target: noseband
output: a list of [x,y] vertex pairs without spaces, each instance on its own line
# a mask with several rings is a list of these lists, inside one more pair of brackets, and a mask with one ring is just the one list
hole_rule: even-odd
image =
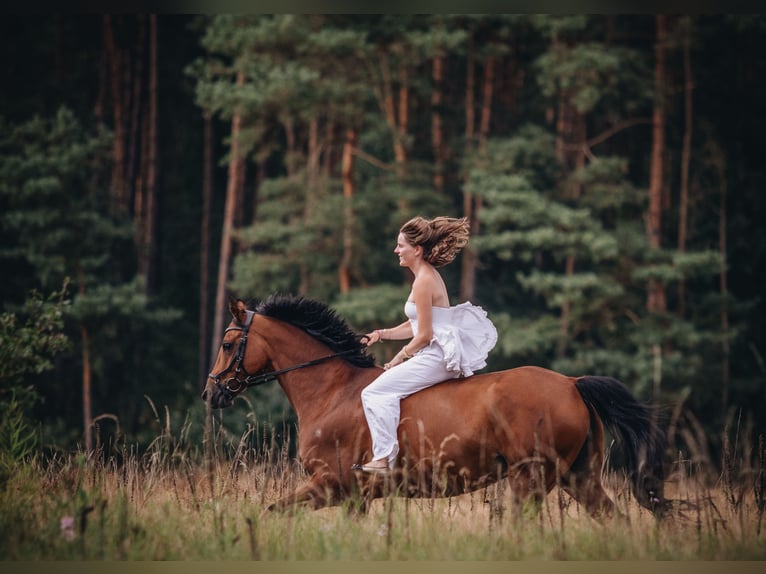
[[[263,372],[256,374],[249,374],[243,364],[248,336],[255,312],[247,309],[245,322],[227,328],[224,333],[235,330],[241,331],[242,335],[236,353],[225,369],[215,374],[211,373],[207,377],[213,380],[214,384],[223,390],[233,394],[237,394],[250,387],[275,381],[280,374],[316,365],[337,357],[353,353],[356,349],[350,349],[278,370]],[[221,382],[221,376],[233,372],[232,376]]]

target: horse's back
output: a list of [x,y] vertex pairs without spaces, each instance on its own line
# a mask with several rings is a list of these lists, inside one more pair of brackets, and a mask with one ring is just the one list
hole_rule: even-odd
[[526,366],[502,371],[478,375],[476,379],[466,381],[468,385],[475,384],[482,389],[486,388],[498,416],[505,416],[506,420],[515,421],[523,433],[556,433],[560,435],[568,432],[578,436],[587,432],[590,421],[588,410],[575,385],[575,378],[551,370],[533,366]]
[[408,397],[402,404],[404,408],[407,402],[418,403],[418,407],[423,403],[452,404],[462,409],[469,409],[474,405],[508,399],[518,407],[538,410],[543,406],[554,409],[556,404],[565,406],[570,402],[584,406],[574,384],[575,378],[543,368],[534,366],[523,366],[511,369],[474,375],[470,377],[449,380]]
[[466,378],[447,381],[410,396],[402,402],[402,422],[407,433],[416,432],[415,422],[428,436],[432,444],[438,444],[448,436],[459,437],[463,442],[480,436],[509,459],[528,457],[538,444],[556,445],[556,456],[572,461],[584,443],[590,423],[588,410],[574,384],[575,378],[532,365],[476,375]]

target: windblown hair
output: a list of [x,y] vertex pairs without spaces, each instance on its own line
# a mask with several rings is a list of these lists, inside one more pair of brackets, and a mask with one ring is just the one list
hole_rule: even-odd
[[418,216],[405,223],[400,230],[410,245],[423,247],[423,259],[435,267],[440,267],[452,262],[460,251],[468,242],[470,231],[470,226],[467,218],[452,218],[440,216],[431,220]]
[[259,314],[283,321],[297,327],[331,348],[335,352],[349,352],[342,357],[357,367],[371,367],[375,365],[375,357],[368,354],[367,349],[353,329],[330,308],[322,302],[298,296],[274,294],[270,296],[257,305],[254,311]]

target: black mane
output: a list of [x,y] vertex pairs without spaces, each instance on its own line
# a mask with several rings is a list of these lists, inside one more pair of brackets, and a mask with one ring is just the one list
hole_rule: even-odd
[[360,342],[359,337],[342,318],[337,315],[327,304],[300,296],[282,295],[272,295],[258,304],[254,310],[256,313],[286,322],[301,329],[305,332],[328,346],[335,352],[350,352],[343,357],[357,367],[372,367],[375,363],[375,358],[367,353],[367,347]]

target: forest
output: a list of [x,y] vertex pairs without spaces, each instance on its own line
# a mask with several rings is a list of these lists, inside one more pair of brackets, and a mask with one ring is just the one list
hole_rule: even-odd
[[[715,471],[729,442],[762,453],[766,421],[764,306],[766,146],[766,18],[758,15],[320,14],[73,14],[5,15],[0,24],[5,85],[0,93],[0,406],[3,457],[93,449],[144,448],[166,423],[201,437],[206,411],[199,395],[228,319],[229,295],[254,303],[274,293],[298,294],[327,303],[359,333],[400,323],[411,277],[400,270],[393,252],[398,228],[413,215],[469,217],[472,239],[455,263],[442,269],[453,304],[469,300],[487,309],[500,334],[486,371],[534,364],[572,375],[593,374],[613,376],[659,410],[670,440],[669,455]],[[289,427],[295,417],[277,383],[252,390],[232,410],[215,414],[235,435],[247,425]],[[381,365],[394,347],[374,348]]]

